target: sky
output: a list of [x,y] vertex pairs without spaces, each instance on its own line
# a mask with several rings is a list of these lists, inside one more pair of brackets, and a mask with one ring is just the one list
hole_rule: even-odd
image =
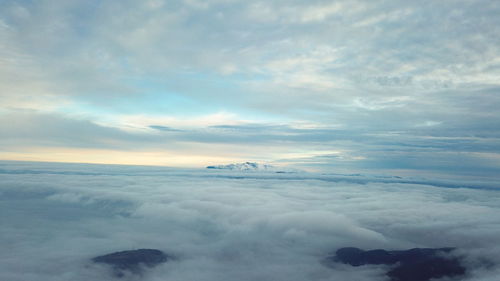
[[496,177],[500,172],[500,4],[497,0],[415,1],[314,1],[282,0],[254,1],[220,0],[136,1],[56,0],[22,1],[0,0],[0,160],[17,160],[152,165],[195,167],[245,161],[254,161],[317,171],[377,171],[389,173],[469,175],[479,177]]

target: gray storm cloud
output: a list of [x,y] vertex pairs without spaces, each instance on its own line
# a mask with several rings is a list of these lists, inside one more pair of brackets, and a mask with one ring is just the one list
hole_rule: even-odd
[[[395,249],[454,246],[469,257],[467,264],[469,273],[464,280],[493,281],[499,273],[497,265],[488,268],[477,265],[480,257],[496,264],[500,263],[498,204],[498,189],[448,188],[425,184],[378,182],[367,177],[361,184],[346,177],[339,181],[325,180],[324,176],[312,174],[283,174],[252,172],[247,173],[146,167],[2,162],[0,168],[1,226],[0,280],[104,280],[110,274],[105,267],[90,264],[89,258],[115,251],[140,248],[155,248],[176,256],[176,260],[149,270],[141,280],[384,280],[384,268],[369,266],[358,268],[340,265],[328,269],[320,261],[339,247],[352,246],[368,249],[380,248]],[[140,277],[128,276],[129,281]]]

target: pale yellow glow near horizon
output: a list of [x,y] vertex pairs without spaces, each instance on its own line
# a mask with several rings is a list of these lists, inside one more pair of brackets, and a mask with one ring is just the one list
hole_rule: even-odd
[[[247,161],[273,165],[279,167],[292,165],[304,170],[312,171],[310,167],[301,167],[305,159],[320,155],[338,155],[344,158],[350,158],[346,151],[336,150],[307,150],[296,147],[292,153],[287,146],[265,146],[249,147],[245,145],[186,143],[175,150],[159,149],[159,148],[143,150],[120,150],[89,148],[45,147],[24,147],[15,151],[0,151],[0,160],[48,162],[106,164],[161,166],[192,168],[203,168],[209,165],[214,165],[247,162]],[[253,155],[260,155],[262,158],[254,158]]]
[[20,152],[0,152],[0,160],[27,161],[55,162],[78,163],[109,164],[138,165],[168,166],[175,167],[202,167],[212,164],[239,162],[248,160],[246,159],[220,156],[179,154],[174,152],[156,151],[122,151],[114,150],[92,149],[60,148],[34,148]]

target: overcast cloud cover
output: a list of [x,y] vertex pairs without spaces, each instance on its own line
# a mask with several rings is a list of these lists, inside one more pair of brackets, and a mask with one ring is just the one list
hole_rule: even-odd
[[[416,184],[402,183],[407,179],[399,179],[387,184],[374,177],[344,177],[306,173],[277,174],[270,172],[245,172],[164,168],[160,167],[12,162],[2,161],[0,165],[0,279],[12,281],[112,280],[109,269],[91,264],[89,258],[116,251],[143,248],[156,248],[175,256],[175,260],[150,270],[143,276],[126,276],[123,280],[191,280],[195,281],[254,280],[336,280],[385,281],[385,266],[354,267],[339,265],[329,268],[320,261],[340,247],[354,246],[366,249],[406,249],[414,247],[458,247],[469,273],[461,281],[496,281],[500,273],[500,220],[498,216],[500,195],[498,189],[450,188],[438,186],[430,180]],[[486,267],[484,260],[495,265]]]
[[236,0],[64,1],[47,0],[33,1],[1,0],[0,5],[0,153],[1,159],[142,164],[199,167],[209,164],[253,160],[316,170],[360,170],[413,171],[494,177],[500,173],[499,135],[500,43],[500,4],[497,0],[455,1],[240,1]]

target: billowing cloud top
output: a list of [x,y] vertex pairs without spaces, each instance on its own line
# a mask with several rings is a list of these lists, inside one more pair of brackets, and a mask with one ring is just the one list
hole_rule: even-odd
[[[97,280],[150,281],[191,280],[196,281],[257,280],[316,281],[339,280],[385,281],[386,265],[356,267],[334,264],[332,269],[321,262],[341,247],[352,246],[368,249],[382,249],[397,250],[418,247],[457,247],[468,273],[461,281],[496,281],[500,273],[500,248],[499,189],[445,188],[433,181],[421,179],[419,183],[405,179],[387,179],[359,176],[328,176],[311,173],[302,174],[254,173],[219,170],[178,169],[161,167],[15,162],[0,161],[0,211],[1,215],[0,240],[0,280],[19,281],[34,280],[38,281]],[[114,279],[105,266],[92,264],[90,258],[114,252],[142,248],[158,249],[176,258],[144,272],[143,276]]]
[[312,169],[339,170],[380,169],[406,171],[428,171],[479,176],[493,176],[500,173],[499,111],[500,67],[500,3],[494,0],[466,1],[313,1],[161,0],[139,1],[21,1],[7,0],[0,2],[0,154],[2,159],[148,164],[179,166],[201,166],[246,161],[261,161]]

